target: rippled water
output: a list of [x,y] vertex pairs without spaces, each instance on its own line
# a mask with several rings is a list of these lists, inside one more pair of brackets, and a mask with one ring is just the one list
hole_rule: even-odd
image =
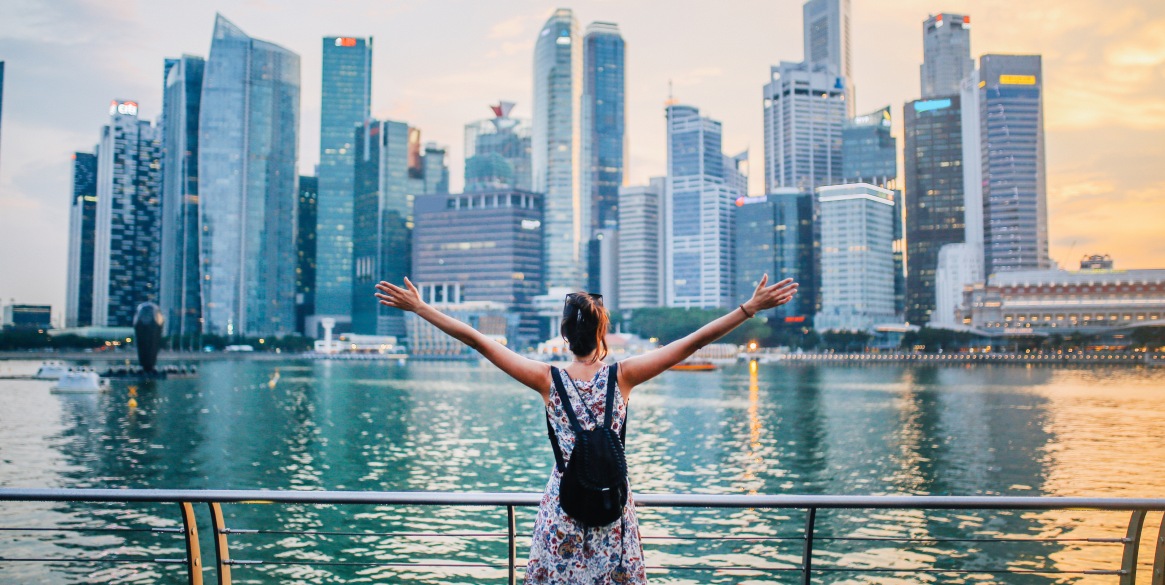
[[[636,493],[1164,496],[1157,466],[1165,451],[1165,369],[962,366],[958,367],[763,365],[753,374],[743,365],[708,373],[671,372],[636,389],[631,401],[628,459]],[[113,392],[98,396],[51,395],[48,382],[0,380],[0,486],[348,490],[542,491],[552,463],[540,397],[490,367],[473,364],[223,361],[203,364],[200,378],[140,384],[136,409],[127,408],[127,384],[115,382]],[[693,539],[697,536],[797,537],[804,523],[804,512],[753,510],[673,510],[642,508],[640,516],[650,566],[691,564],[791,568],[800,564],[801,544],[795,540]],[[1088,512],[820,511],[816,530],[820,536],[941,538],[1122,536],[1126,515]],[[1067,543],[898,543],[870,541],[819,543],[816,564],[828,568],[951,566],[1076,571],[1119,566],[1120,546]],[[505,540],[482,537],[416,537],[272,534],[232,535],[232,558],[287,562],[334,560],[378,562],[505,562]],[[505,529],[504,509],[225,505],[231,528],[367,532],[495,533]],[[87,557],[99,549],[118,557],[180,558],[179,540],[170,534],[140,533],[0,534],[0,557]],[[235,582],[343,582],[502,583],[506,574],[495,570],[270,565],[234,569]],[[0,526],[78,526],[173,527],[180,520],[175,506],[0,503]],[[32,565],[0,563],[0,582],[179,582],[180,572],[158,565]],[[866,574],[822,572],[821,583],[1116,583],[1114,577]],[[671,570],[650,571],[655,583],[792,583],[796,572]],[[0,374],[35,371],[36,362],[0,362]],[[518,532],[529,533],[534,510],[519,510]],[[205,558],[213,558],[207,527],[202,527]],[[521,537],[517,556],[524,560],[529,539]],[[1155,535],[1156,516],[1146,530]]]

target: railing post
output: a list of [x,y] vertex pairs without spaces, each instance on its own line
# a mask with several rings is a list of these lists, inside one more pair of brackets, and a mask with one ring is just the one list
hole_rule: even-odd
[[1124,541],[1120,585],[1135,585],[1139,548],[1142,530],[1146,514],[1145,510],[1137,510],[1132,512]]
[[508,523],[508,565],[509,585],[517,585],[516,568],[516,533],[515,510],[513,505],[507,505]]
[[1165,515],[1163,515],[1161,525],[1158,536],[1156,540],[1153,569],[1153,573],[1150,581],[1151,585],[1165,585]]
[[812,571],[812,564],[815,522],[816,508],[810,507],[807,512],[805,529],[802,566],[802,585],[808,585],[811,583]]
[[209,502],[210,513],[211,511],[212,529],[214,536],[218,581],[219,585],[231,585],[232,581],[230,566],[229,550],[226,529],[220,504],[216,502]]
[[188,502],[179,502],[183,521],[186,552],[186,562],[189,585],[203,585],[202,565],[196,520],[192,504]]

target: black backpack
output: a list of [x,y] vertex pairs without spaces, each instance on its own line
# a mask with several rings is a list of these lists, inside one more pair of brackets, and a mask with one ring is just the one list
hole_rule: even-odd
[[604,421],[600,427],[588,410],[588,415],[595,424],[593,429],[584,431],[578,421],[562,381],[559,369],[552,366],[552,374],[555,386],[576,438],[570,461],[564,464],[561,450],[547,412],[548,432],[555,456],[557,467],[562,474],[560,489],[560,503],[564,512],[584,526],[591,527],[606,526],[621,518],[628,496],[627,472],[624,451],[626,419],[619,435],[611,429],[614,398],[617,382],[617,365],[612,365],[609,370]]

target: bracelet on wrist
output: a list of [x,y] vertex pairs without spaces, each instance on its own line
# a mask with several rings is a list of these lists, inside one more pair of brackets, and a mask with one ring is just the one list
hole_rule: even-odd
[[743,307],[743,303],[739,306],[740,310],[745,314],[747,318],[752,319],[755,315],[755,313],[750,313]]

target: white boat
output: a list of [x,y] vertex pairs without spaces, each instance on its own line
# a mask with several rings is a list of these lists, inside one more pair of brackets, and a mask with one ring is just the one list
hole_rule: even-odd
[[38,379],[55,380],[59,379],[71,370],[61,362],[46,362],[41,365],[34,377]]
[[100,377],[95,371],[70,371],[60,377],[57,384],[49,391],[53,393],[64,394],[95,393],[109,390],[109,380]]

